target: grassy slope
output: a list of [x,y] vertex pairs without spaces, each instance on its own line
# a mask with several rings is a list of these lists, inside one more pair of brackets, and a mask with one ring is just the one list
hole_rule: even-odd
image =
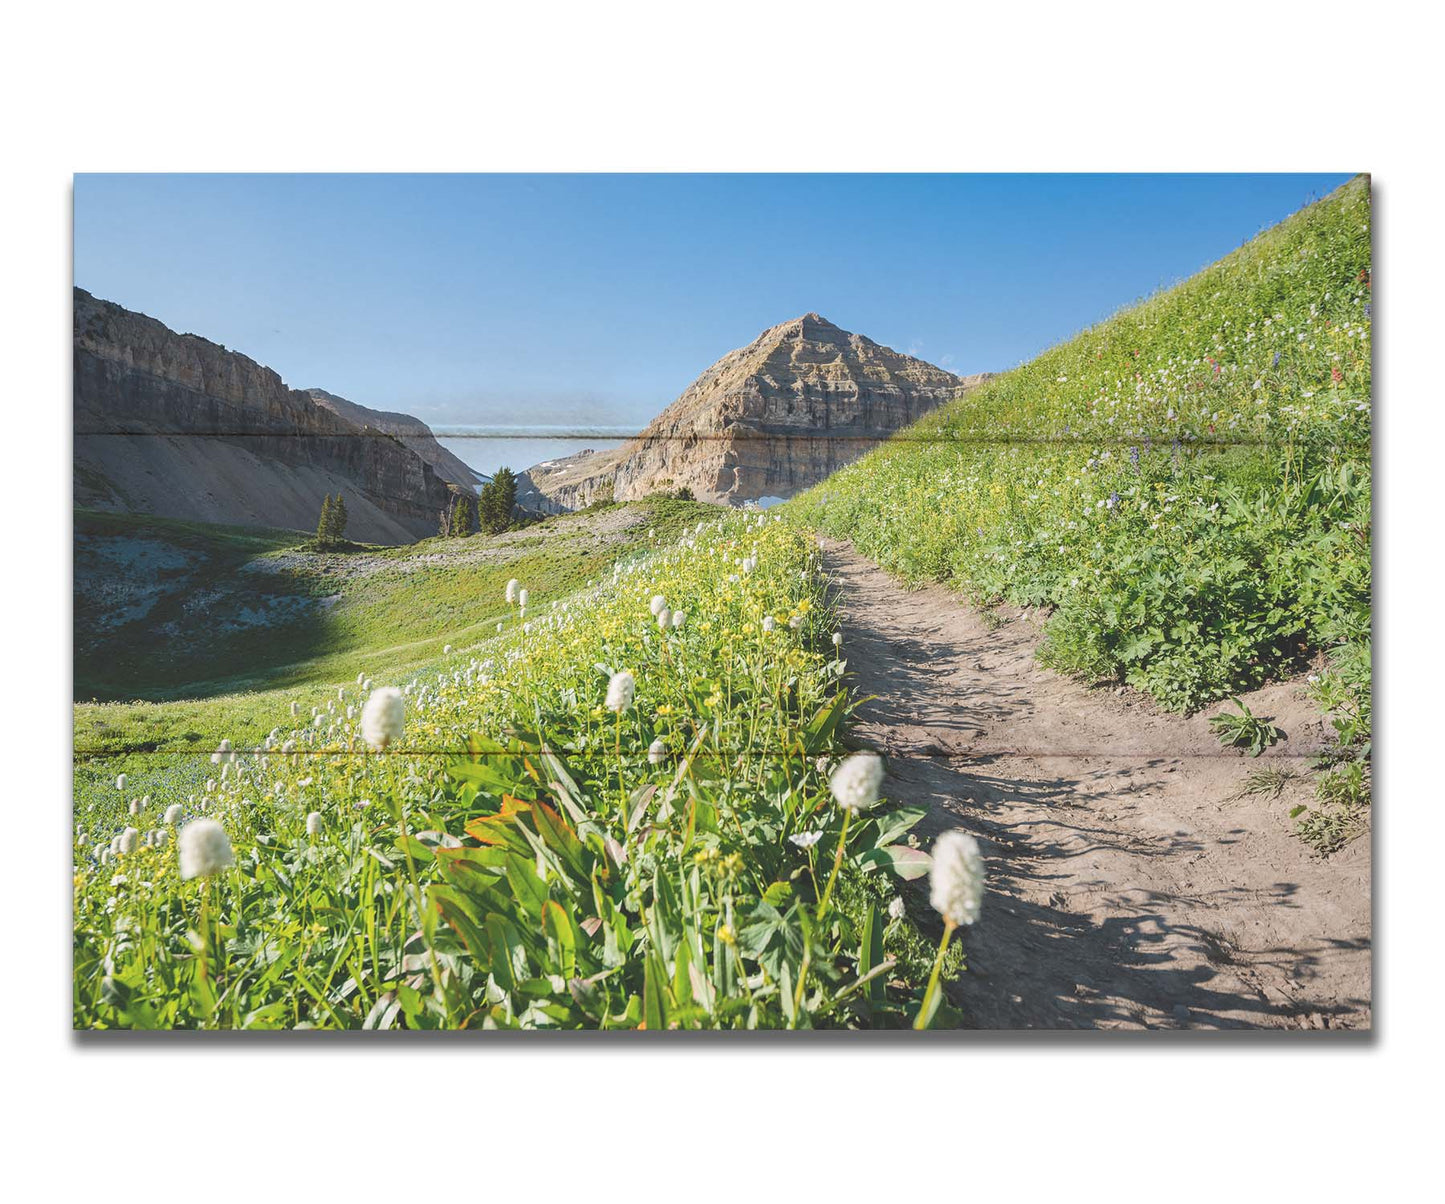
[[[818,556],[808,533],[782,520],[733,513],[631,556],[598,585],[439,662],[407,684],[404,730],[383,756],[362,754],[355,721],[343,709],[360,695],[352,684],[335,710],[293,717],[276,701],[276,740],[217,769],[205,755],[136,757],[125,784],[77,771],[74,1022],[79,1026],[210,1027],[761,1027],[907,1024],[920,1012],[937,936],[884,913],[898,885],[884,867],[925,873],[926,856],[900,842],[922,811],[882,808],[845,820],[827,788],[846,700]],[[175,832],[200,813],[224,824],[236,858],[203,895],[222,928],[197,919],[198,884],[179,880]],[[611,670],[635,672],[637,693],[619,714],[605,708]],[[107,846],[129,824],[171,836],[116,855]],[[659,591],[687,614],[661,630],[649,602]],[[956,947],[943,964],[949,978],[961,968]],[[206,931],[204,961],[187,931]]]
[[[158,550],[171,567],[133,571],[143,581],[169,578],[173,586],[145,617],[111,630],[98,627],[112,593],[76,594],[76,698],[132,701],[78,702],[75,715],[76,755],[209,749],[225,734],[241,743],[256,743],[293,698],[309,707],[361,672],[381,680],[398,680],[438,664],[446,643],[465,648],[495,634],[496,623],[508,616],[502,588],[511,576],[529,585],[531,606],[539,611],[625,556],[665,538],[714,511],[713,507],[659,498],[589,514],[561,516],[505,536],[426,540],[413,545],[327,554],[298,551],[307,537],[297,533],[211,526],[146,517],[77,512],[77,548],[91,550],[110,541]],[[270,604],[280,621],[227,632],[227,616],[261,612]],[[275,573],[242,571],[247,562],[281,556],[288,566]],[[127,575],[111,557],[105,584]]]
[[1368,715],[1370,588],[1370,223],[1368,181],[1357,179],[1176,288],[1131,308],[981,387],[794,501],[794,512],[857,546],[906,580],[948,580],[981,603],[997,599],[1054,608],[1042,657],[1057,668],[1091,679],[1123,678],[1172,709],[1191,710],[1296,666],[1322,648],[1332,650],[1349,707]]

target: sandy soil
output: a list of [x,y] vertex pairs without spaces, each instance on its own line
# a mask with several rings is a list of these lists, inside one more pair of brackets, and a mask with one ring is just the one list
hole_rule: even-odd
[[[973,832],[983,844],[990,878],[983,918],[963,936],[970,969],[949,989],[952,999],[979,1028],[1369,1028],[1371,1021],[1370,843],[1368,833],[1325,861],[1292,835],[1287,811],[1309,797],[1308,756],[1325,743],[1324,724],[1297,680],[1244,696],[1255,714],[1271,717],[1290,737],[1256,760],[1220,748],[1202,714],[1187,719],[1163,713],[1137,692],[1083,686],[1042,669],[1033,658],[1041,627],[1024,612],[1004,611],[998,628],[939,586],[910,592],[845,544],[828,543],[824,562],[839,587],[845,656],[859,696],[879,695],[860,709],[853,738],[888,755],[888,797],[932,805],[920,837],[954,826]],[[1239,793],[1247,773],[1265,764],[1294,765],[1302,777],[1274,800]],[[909,908],[926,908],[925,892],[911,891]]]

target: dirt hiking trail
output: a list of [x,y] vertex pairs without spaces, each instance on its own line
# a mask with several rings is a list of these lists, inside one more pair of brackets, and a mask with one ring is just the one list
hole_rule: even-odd
[[[974,832],[984,849],[989,880],[981,921],[962,935],[969,968],[948,992],[971,1026],[987,1029],[1162,1028],[1369,1028],[1371,1021],[1370,845],[1368,832],[1325,861],[1292,834],[1287,810],[1311,797],[1308,756],[1326,744],[1323,720],[1296,681],[1243,696],[1255,714],[1273,718],[1289,736],[1256,761],[1220,747],[1206,722],[1217,706],[1188,719],[1162,713],[1142,694],[1083,686],[1041,668],[1033,658],[1041,626],[1013,608],[997,628],[941,586],[909,591],[844,543],[825,541],[824,563],[838,590],[845,655],[857,696],[878,695],[858,710],[852,737],[888,757],[887,797],[932,808],[917,830],[926,847],[937,832],[952,826]],[[1267,765],[1297,767],[1301,775],[1276,799],[1239,793],[1249,771]],[[927,908],[926,882],[911,884],[904,896],[914,915]]]

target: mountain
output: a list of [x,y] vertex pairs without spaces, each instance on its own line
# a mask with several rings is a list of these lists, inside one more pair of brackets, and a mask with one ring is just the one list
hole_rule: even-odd
[[[209,522],[308,530],[314,528],[324,495],[340,492],[346,497],[350,519],[347,534],[360,541],[397,544],[433,534],[451,491],[446,478],[405,441],[366,419],[364,426],[306,392],[288,388],[274,371],[202,337],[174,332],[156,320],[95,297],[78,287],[74,292],[74,501],[84,507]],[[380,415],[407,425],[407,438],[419,442],[425,425],[401,415]],[[359,417],[373,413],[357,406]]]
[[393,436],[431,466],[442,479],[461,488],[474,492],[482,477],[439,443],[426,423],[408,414],[375,410],[318,388],[304,390],[315,402],[359,427],[369,427]]
[[519,495],[536,508],[575,509],[611,492],[618,501],[688,486],[699,500],[733,504],[772,497],[785,498],[816,483],[930,411],[987,379],[987,374],[960,377],[836,326],[814,312],[767,329],[748,346],[730,352],[702,373],[642,434],[622,447],[604,452],[584,452],[530,468],[519,482]]

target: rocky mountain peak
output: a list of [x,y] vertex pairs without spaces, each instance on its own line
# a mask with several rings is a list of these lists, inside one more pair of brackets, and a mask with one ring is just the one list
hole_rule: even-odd
[[576,456],[529,470],[524,484],[535,500],[564,509],[584,505],[609,491],[620,501],[687,486],[702,500],[736,503],[770,497],[785,498],[815,483],[985,377],[964,378],[840,328],[814,311],[765,329],[752,343],[726,354],[702,373],[638,438],[613,451]]

